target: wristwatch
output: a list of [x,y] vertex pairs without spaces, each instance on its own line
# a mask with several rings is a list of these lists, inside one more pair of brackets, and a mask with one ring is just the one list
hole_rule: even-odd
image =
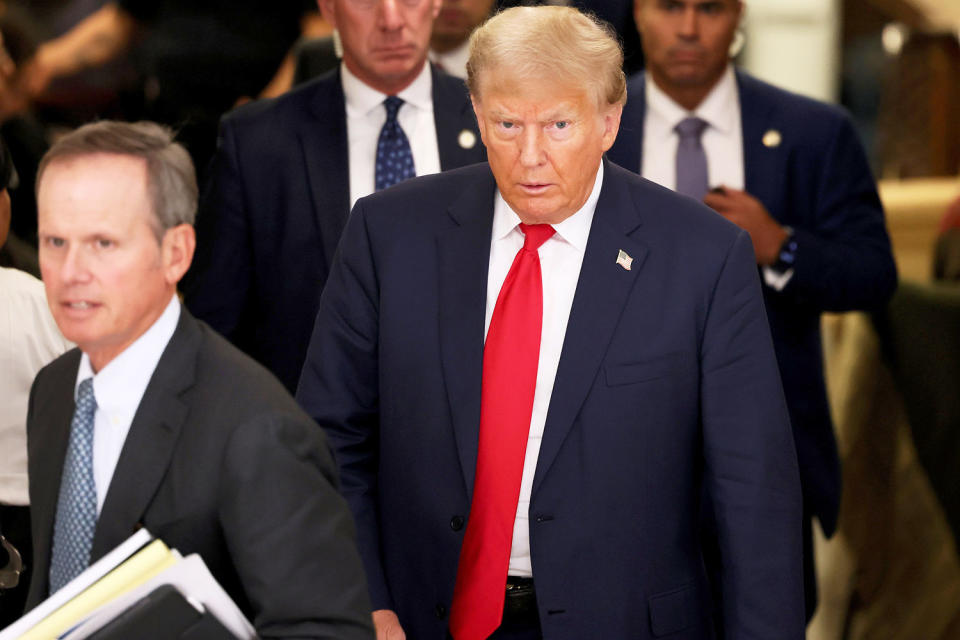
[[784,273],[794,268],[798,246],[794,231],[791,227],[784,227],[788,234],[781,246],[778,253],[777,259],[771,266],[772,269],[780,273]]

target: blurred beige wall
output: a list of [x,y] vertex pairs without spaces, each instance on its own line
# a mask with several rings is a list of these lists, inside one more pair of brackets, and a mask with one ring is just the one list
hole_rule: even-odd
[[833,102],[837,100],[840,63],[840,0],[745,0],[746,12],[743,23],[746,42],[741,63],[746,69],[758,77],[778,86],[822,100]]

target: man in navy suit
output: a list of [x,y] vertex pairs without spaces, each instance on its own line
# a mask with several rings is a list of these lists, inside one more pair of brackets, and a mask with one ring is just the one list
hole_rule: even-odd
[[748,234],[700,205],[640,178],[601,158],[617,134],[625,92],[621,49],[609,32],[572,8],[543,6],[508,9],[473,34],[468,83],[489,163],[413,180],[360,200],[352,212],[323,294],[297,398],[329,435],[341,473],[342,487],[356,520],[379,636],[426,640],[487,638],[712,638],[711,600],[700,544],[700,498],[709,487],[723,562],[723,622],[728,638],[802,638],[801,492],[795,452]]
[[[406,175],[394,171],[382,176],[376,171],[383,150],[397,151],[381,144],[381,137],[400,128],[409,175],[422,175],[481,161],[485,157],[463,82],[435,70],[426,62],[432,23],[441,0],[320,0],[320,11],[339,31],[344,49],[341,67],[277,99],[252,103],[226,116],[221,123],[220,138],[197,220],[198,257],[184,287],[188,308],[272,371],[291,391],[295,390],[327,272],[353,201]],[[396,104],[393,121],[388,118],[387,97]]]
[[[816,585],[812,559],[811,518],[817,516],[824,534],[830,537],[836,526],[840,495],[839,463],[824,382],[820,328],[820,312],[868,309],[884,304],[896,286],[896,273],[879,198],[862,147],[848,118],[839,109],[775,88],[731,67],[728,54],[744,7],[738,0],[636,0],[635,13],[647,60],[647,73],[631,78],[619,136],[608,155],[611,160],[658,183],[693,196],[750,233],[762,277],[764,298],[794,433],[804,496],[805,585],[808,619],[816,606]],[[684,123],[698,125],[695,138],[687,137]]]

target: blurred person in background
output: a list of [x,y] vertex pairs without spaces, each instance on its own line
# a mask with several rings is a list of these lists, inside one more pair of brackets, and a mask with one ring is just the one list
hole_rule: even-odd
[[14,6],[0,8],[0,131],[16,170],[7,185],[13,209],[16,213],[12,220],[8,240],[0,257],[0,265],[18,267],[39,277],[39,268],[36,257],[36,219],[35,180],[36,167],[49,146],[46,128],[27,105],[17,99],[18,94],[11,86],[17,79],[16,69],[34,55],[38,41],[36,28],[24,10]]
[[[454,76],[465,80],[469,36],[492,12],[496,4],[495,0],[443,0],[440,11],[433,24],[430,43],[429,59],[438,68]],[[297,48],[293,83],[298,84],[317,76],[337,66],[342,55],[342,45],[339,41],[339,33],[324,37],[304,41]]]
[[214,149],[218,118],[242,97],[255,96],[265,87],[300,34],[304,17],[316,11],[312,0],[117,0],[103,5],[64,34],[40,45],[35,55],[22,65],[7,88],[16,94],[8,103],[17,106],[42,97],[55,79],[67,77],[86,69],[95,68],[129,52],[139,73],[142,90],[139,109],[131,108],[126,115],[131,119],[148,118],[179,128],[178,137],[187,147],[201,172]]
[[430,60],[451,75],[466,79],[466,63],[469,56],[469,38],[474,29],[490,16],[496,0],[443,0],[440,12],[433,26],[430,45]]
[[413,176],[433,173],[481,161],[486,158],[464,83],[431,66],[426,59],[432,24],[440,8],[440,0],[322,0],[319,5],[325,19],[338,30],[343,46],[343,61],[335,69],[277,98],[247,104],[224,117],[209,180],[203,195],[197,223],[198,242],[196,263],[183,287],[190,310],[272,371],[292,392],[296,388],[328,270],[353,203],[359,198]]
[[[19,270],[0,267],[0,396],[0,536],[0,630],[15,621],[23,612],[33,563],[31,537],[27,468],[26,420],[29,393],[35,375],[45,365],[72,346],[62,336],[49,310],[42,281]],[[14,174],[12,162],[4,144],[0,139],[0,247],[5,244],[11,220],[11,203],[6,187]]]
[[804,495],[805,583],[808,621],[817,605],[810,518],[817,517],[827,538],[835,531],[841,494],[839,460],[824,381],[820,327],[821,312],[872,309],[885,304],[896,288],[897,276],[881,205],[862,145],[848,117],[838,108],[780,90],[732,67],[731,47],[745,7],[739,0],[635,0],[635,14],[648,69],[631,79],[619,137],[607,156],[613,161],[660,184],[701,201],[750,233],[763,284],[764,299],[792,423]]

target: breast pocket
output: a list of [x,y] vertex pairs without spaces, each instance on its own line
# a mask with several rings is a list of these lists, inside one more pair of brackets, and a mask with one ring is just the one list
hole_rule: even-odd
[[619,363],[606,365],[605,371],[606,382],[608,386],[619,386],[651,381],[671,375],[682,373],[685,369],[682,354],[676,352],[638,362],[630,363]]
[[686,585],[675,589],[657,594],[649,598],[649,607],[651,630],[655,637],[661,637],[673,634],[686,629],[698,621],[703,612],[700,608],[695,587],[691,585]]

